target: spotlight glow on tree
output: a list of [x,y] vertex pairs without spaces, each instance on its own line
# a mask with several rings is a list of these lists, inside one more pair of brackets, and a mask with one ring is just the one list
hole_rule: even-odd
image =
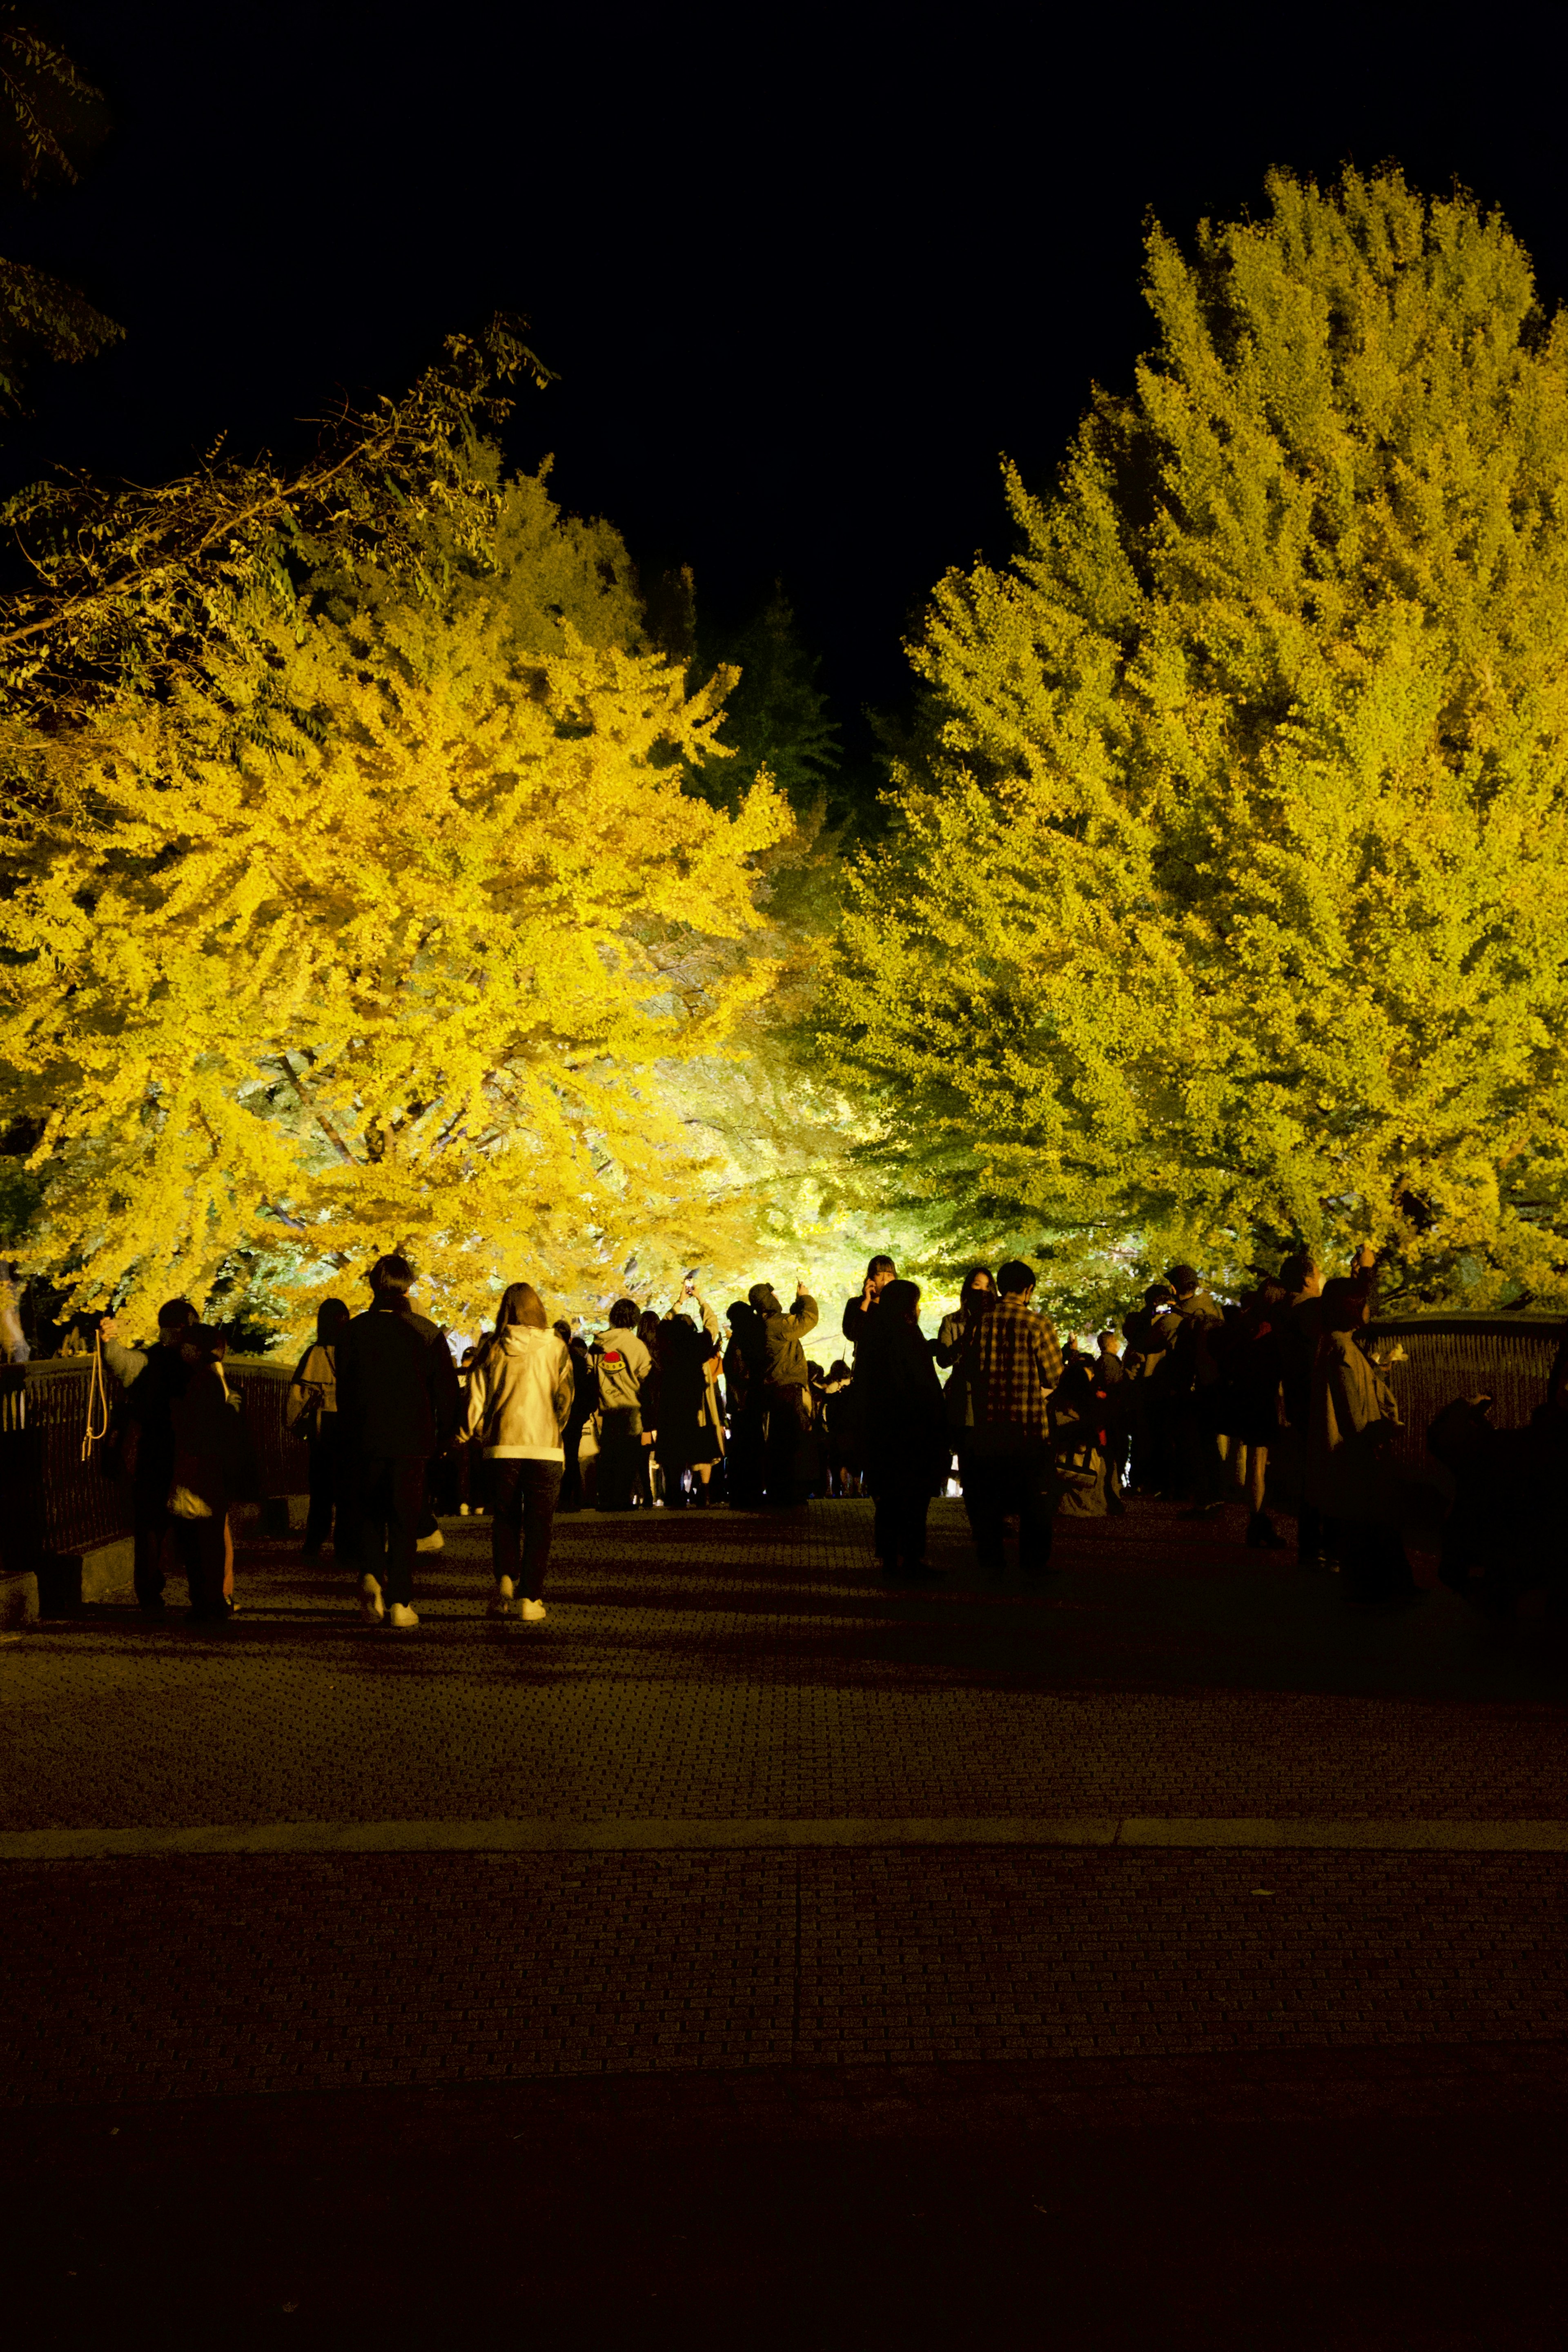
[[1161,335],[1128,400],[1099,399],[1049,499],[1006,479],[1023,550],[1005,572],[982,564],[942,582],[912,658],[929,690],[929,756],[899,775],[900,836],[863,866],[827,984],[830,1037],[870,1078],[908,1188],[942,1205],[954,1237],[1052,1234],[1061,1294],[1097,1306],[1127,1281],[1110,1255],[1188,1256],[1237,1278],[1296,1234],[1339,1249],[1363,1236],[1392,1254],[1392,1284],[1425,1298],[1562,1297],[1568,1274],[1568,322],[1537,310],[1527,255],[1465,195],[1428,204],[1391,172],[1325,192],[1277,173],[1265,220],[1202,227],[1192,260],[1156,230],[1145,282]]

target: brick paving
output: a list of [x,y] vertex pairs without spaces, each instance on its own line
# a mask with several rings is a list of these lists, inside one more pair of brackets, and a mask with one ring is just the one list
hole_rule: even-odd
[[1058,1572],[1038,1586],[974,1582],[958,1504],[938,1506],[936,1554],[951,1572],[929,1592],[889,1592],[874,1577],[868,1505],[819,1505],[799,1521],[711,1514],[564,1522],[545,1626],[495,1628],[482,1618],[489,1541],[483,1524],[447,1522],[447,1550],[420,1563],[421,1632],[404,1643],[361,1629],[340,1576],[300,1562],[284,1544],[247,1544],[238,1564],[244,1613],[218,1641],[104,1608],[0,1646],[0,1829],[383,1819],[895,1817],[1146,1813],[1504,1819],[1561,1814],[1568,1787],[1568,1635],[1538,1622],[1490,1627],[1442,1591],[1411,1612],[1355,1612],[1331,1578],[1306,1578],[1241,1550],[1238,1527],[1197,1536],[1151,1506],[1121,1524],[1062,1522]]
[[[946,1818],[1080,1813],[1528,1819],[1568,1811],[1563,1634],[1545,1624],[1484,1625],[1444,1592],[1411,1612],[1355,1612],[1333,1584],[1242,1553],[1234,1528],[1192,1530],[1151,1508],[1120,1525],[1062,1523],[1058,1571],[1039,1584],[974,1580],[957,1505],[938,1510],[940,1585],[891,1593],[875,1580],[867,1507],[848,1504],[784,1521],[720,1514],[565,1525],[543,1628],[485,1622],[487,1528],[448,1521],[447,1551],[421,1564],[422,1631],[405,1642],[361,1629],[341,1579],[265,1542],[241,1548],[242,1617],[218,1639],[104,1608],[0,1647],[0,1827],[163,1825],[337,1820]],[[964,1847],[934,1849],[232,1856],[4,1864],[8,1979],[0,2103],[35,2105],[668,2073],[1039,2063],[1286,2051],[1553,2043],[1568,2032],[1564,1855]]]
[[1404,2045],[1532,2042],[1568,2037],[1567,1856],[1154,1854],[1054,1850],[1005,1853],[300,1858],[11,1866],[6,1874],[8,2000],[0,2034],[0,2103],[17,2104],[502,2081],[518,2077],[701,2069],[990,2063]]
[[725,1515],[565,1525],[543,1628],[486,1622],[488,1529],[457,1521],[420,1576],[421,1633],[405,1643],[361,1629],[342,1580],[269,1543],[241,1545],[241,1618],[216,1640],[104,1608],[0,1643],[0,1830],[144,1829],[288,1823],[947,1822],[952,1843],[194,1854],[0,1863],[7,1997],[0,2008],[0,2120],[16,2325],[32,2343],[447,2341],[514,2329],[543,2342],[1061,2342],[1085,2346],[1553,2347],[1568,2337],[1560,2119],[1568,2098],[1568,1853],[966,1844],[963,1827],[1009,1814],[1524,1822],[1568,1814],[1568,1657],[1561,1628],[1480,1622],[1442,1591],[1410,1612],[1357,1612],[1334,1583],[1243,1552],[1240,1515],[1196,1530],[1150,1507],[1116,1525],[1061,1523],[1058,1570],[1038,1585],[974,1580],[956,1505],[937,1511],[938,1585],[892,1593],[876,1580],[864,1505],[782,1521]]

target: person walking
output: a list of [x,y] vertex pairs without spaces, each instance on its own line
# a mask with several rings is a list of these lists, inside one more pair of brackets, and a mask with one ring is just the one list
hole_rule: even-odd
[[921,1333],[919,1322],[920,1289],[913,1282],[895,1279],[885,1286],[862,1338],[856,1378],[863,1382],[867,1463],[875,1505],[876,1552],[889,1576],[906,1580],[927,1574],[926,1535],[930,1502],[945,1483],[951,1454],[942,1390],[931,1348]]
[[802,1341],[818,1324],[818,1308],[800,1276],[792,1309],[784,1312],[771,1284],[754,1285],[748,1298],[762,1318],[767,1421],[764,1465],[764,1490],[769,1507],[792,1509],[800,1504],[804,1457],[808,1448],[812,1416],[807,1363]]
[[602,1421],[595,1507],[602,1512],[630,1510],[640,1477],[643,1451],[643,1397],[653,1370],[651,1354],[637,1332],[638,1311],[634,1300],[624,1297],[614,1303],[609,1315],[609,1328],[592,1343],[599,1392]]
[[1050,1400],[1062,1373],[1062,1354],[1049,1318],[1030,1311],[1037,1276],[1026,1262],[1011,1260],[997,1270],[997,1297],[980,1312],[963,1349],[962,1370],[970,1385],[974,1420],[970,1444],[970,1476],[965,1495],[981,1568],[994,1573],[1005,1565],[1004,1526],[1010,1511],[1019,1516],[1019,1566],[1031,1574],[1047,1570],[1051,1553],[1054,1477]]
[[331,1297],[318,1307],[316,1339],[299,1363],[285,1401],[285,1423],[303,1439],[308,1450],[310,1502],[300,1556],[314,1560],[334,1533],[334,1514],[341,1520],[342,1465],[337,1402],[336,1343],[353,1317],[345,1301]]
[[193,1622],[227,1622],[234,1606],[224,1590],[232,1570],[227,1517],[235,1503],[254,1497],[258,1485],[254,1454],[243,1418],[221,1372],[227,1344],[222,1331],[194,1322],[181,1331],[179,1355],[185,1377],[171,1399],[172,1460],[167,1498],[173,1537],[186,1576]]
[[361,1568],[359,1595],[362,1615],[372,1625],[411,1631],[419,1622],[412,1604],[414,1565],[425,1507],[427,1466],[457,1427],[460,1409],[457,1376],[447,1345],[437,1326],[411,1309],[408,1296],[417,1277],[405,1257],[393,1253],[378,1259],[370,1273],[372,1307],[345,1325],[336,1343],[337,1391],[352,1529],[349,1552]]
[[171,1523],[168,1504],[174,1454],[173,1404],[187,1382],[191,1368],[180,1354],[184,1333],[200,1320],[194,1307],[184,1297],[167,1301],[158,1311],[158,1340],[149,1350],[129,1349],[119,1342],[110,1318],[99,1327],[105,1363],[127,1385],[118,1425],[120,1462],[130,1474],[132,1490],[133,1582],[137,1601],[144,1616],[153,1620],[164,1614],[163,1551]]
[[504,1618],[518,1599],[518,1614],[526,1622],[542,1622],[547,1612],[543,1597],[552,1527],[565,1465],[563,1436],[574,1402],[571,1350],[548,1323],[542,1301],[531,1285],[517,1281],[503,1293],[495,1341],[471,1371],[465,1434],[481,1447],[489,1469],[494,1588],[488,1604],[489,1615]]

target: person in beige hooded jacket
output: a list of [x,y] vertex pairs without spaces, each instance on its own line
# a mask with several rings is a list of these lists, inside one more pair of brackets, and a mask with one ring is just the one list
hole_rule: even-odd
[[492,1559],[496,1586],[488,1605],[489,1615],[507,1616],[521,1584],[520,1615],[530,1622],[546,1616],[543,1594],[554,1513],[564,1469],[563,1432],[572,1409],[574,1381],[569,1350],[549,1324],[542,1301],[530,1284],[514,1282],[504,1293],[494,1335],[480,1351],[470,1371],[466,1433],[480,1443],[490,1470]]

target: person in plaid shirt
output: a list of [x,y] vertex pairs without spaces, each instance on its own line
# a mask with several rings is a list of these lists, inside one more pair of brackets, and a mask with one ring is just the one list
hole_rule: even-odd
[[1050,1399],[1064,1368],[1058,1337],[1049,1318],[1030,1309],[1037,1276],[1027,1264],[1014,1260],[999,1268],[994,1303],[977,1298],[978,1313],[963,1344],[963,1369],[973,1401],[973,1424],[965,1451],[965,1501],[982,1569],[998,1570],[1005,1565],[1004,1523],[1010,1511],[1019,1515],[1019,1565],[1029,1572],[1041,1572],[1050,1562],[1054,1493]]

